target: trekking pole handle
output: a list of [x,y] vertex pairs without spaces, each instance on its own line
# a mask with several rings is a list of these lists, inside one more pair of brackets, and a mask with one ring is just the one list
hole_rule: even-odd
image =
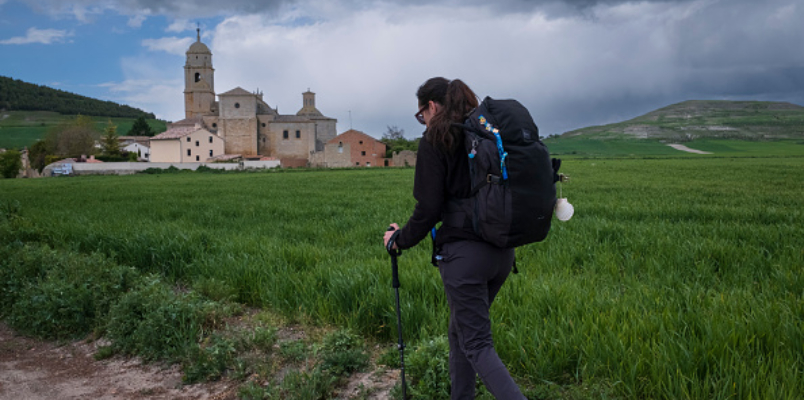
[[395,242],[396,236],[400,233],[392,227],[388,227],[387,231],[396,231],[389,240],[386,246],[387,251],[391,257],[392,261],[392,284],[395,289],[400,287],[398,272],[397,256],[401,255],[401,250],[392,248]]

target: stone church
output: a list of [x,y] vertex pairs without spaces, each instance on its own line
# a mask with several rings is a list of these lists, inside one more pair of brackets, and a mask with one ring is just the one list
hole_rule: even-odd
[[[280,115],[277,110],[266,103],[261,92],[250,92],[238,87],[216,96],[214,84],[214,71],[211,51],[200,39],[200,30],[196,40],[186,52],[185,74],[185,119],[172,124],[169,130],[152,138],[152,161],[173,159],[174,157],[160,157],[160,148],[179,148],[175,146],[168,146],[165,142],[177,139],[181,141],[185,132],[203,130],[215,135],[223,141],[223,155],[211,148],[203,151],[203,159],[196,155],[186,161],[204,161],[239,156],[245,159],[256,159],[268,157],[280,159],[283,166],[306,166],[314,152],[323,151],[326,143],[336,136],[336,119],[324,116],[315,106],[315,94],[309,90],[302,94],[302,108],[295,115]],[[175,157],[187,158],[193,149],[188,148],[185,155],[183,150]]]

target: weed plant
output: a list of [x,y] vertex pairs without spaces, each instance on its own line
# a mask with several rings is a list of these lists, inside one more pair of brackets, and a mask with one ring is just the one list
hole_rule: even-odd
[[[573,178],[561,190],[575,207],[575,217],[565,224],[556,220],[547,241],[517,249],[520,274],[509,277],[491,311],[496,348],[518,381],[535,393],[584,393],[578,397],[675,398],[798,398],[804,391],[804,243],[801,188],[804,177],[801,158],[708,158],[662,159],[569,159],[561,168]],[[16,201],[23,205],[14,223],[0,223],[0,240],[15,249],[38,242],[64,254],[100,254],[120,265],[133,266],[141,275],[156,274],[163,285],[209,285],[203,290],[250,305],[271,309],[289,320],[301,318],[351,329],[355,334],[395,343],[396,321],[389,260],[381,244],[381,236],[390,221],[404,223],[416,203],[411,196],[413,169],[377,169],[294,173],[227,174],[169,174],[48,180],[7,180],[0,182],[0,204]],[[400,259],[401,305],[405,339],[411,346],[424,345],[447,331],[448,312],[437,270],[429,265],[429,242],[405,252]],[[152,291],[180,315],[192,315],[201,304],[188,295]],[[203,333],[202,320],[181,317],[171,326]],[[3,299],[16,299],[24,285],[3,283]],[[38,267],[12,272],[38,283],[44,277]],[[320,382],[313,370],[305,370],[289,381]],[[169,320],[164,316],[147,323],[152,336]]]

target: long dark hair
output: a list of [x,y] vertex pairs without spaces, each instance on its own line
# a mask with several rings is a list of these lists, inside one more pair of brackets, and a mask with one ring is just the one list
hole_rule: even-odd
[[462,133],[460,128],[453,127],[451,123],[463,123],[468,113],[478,106],[478,100],[476,95],[465,83],[458,79],[450,81],[442,77],[435,77],[426,81],[417,91],[417,96],[420,107],[427,105],[429,101],[433,101],[441,106],[437,112],[431,117],[425,138],[429,143],[451,153],[462,141]]

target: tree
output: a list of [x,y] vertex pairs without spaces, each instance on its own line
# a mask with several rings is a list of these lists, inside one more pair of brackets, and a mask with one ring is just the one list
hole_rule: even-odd
[[144,117],[138,117],[127,134],[129,136],[154,136],[155,132],[151,128],[146,121]]
[[419,139],[409,140],[404,137],[404,129],[401,129],[396,126],[387,126],[387,130],[380,141],[386,144],[386,153],[385,158],[391,158],[394,152],[399,152],[405,150],[417,151],[418,147]]
[[104,130],[104,134],[101,139],[101,144],[103,151],[104,155],[111,156],[120,155],[120,148],[117,133],[116,135],[117,126],[113,125],[111,120],[109,120],[105,129]]
[[8,150],[0,154],[0,174],[4,178],[14,178],[18,175],[20,170],[22,167],[21,153],[16,150]]
[[62,157],[77,157],[83,155],[95,154],[95,141],[99,138],[99,133],[95,128],[95,124],[91,117],[79,115],[75,119],[65,121],[56,127],[46,136],[45,141],[47,142],[46,147],[53,149],[53,154]]
[[394,125],[395,126],[387,126],[387,130],[385,134],[384,133],[382,139],[387,139],[391,141],[399,140],[400,139],[404,139],[404,129],[401,129]]
[[29,149],[29,159],[31,163],[32,168],[34,168],[41,173],[43,169],[46,165],[46,157],[53,154],[53,149],[48,149],[48,144],[46,140],[37,140]]

